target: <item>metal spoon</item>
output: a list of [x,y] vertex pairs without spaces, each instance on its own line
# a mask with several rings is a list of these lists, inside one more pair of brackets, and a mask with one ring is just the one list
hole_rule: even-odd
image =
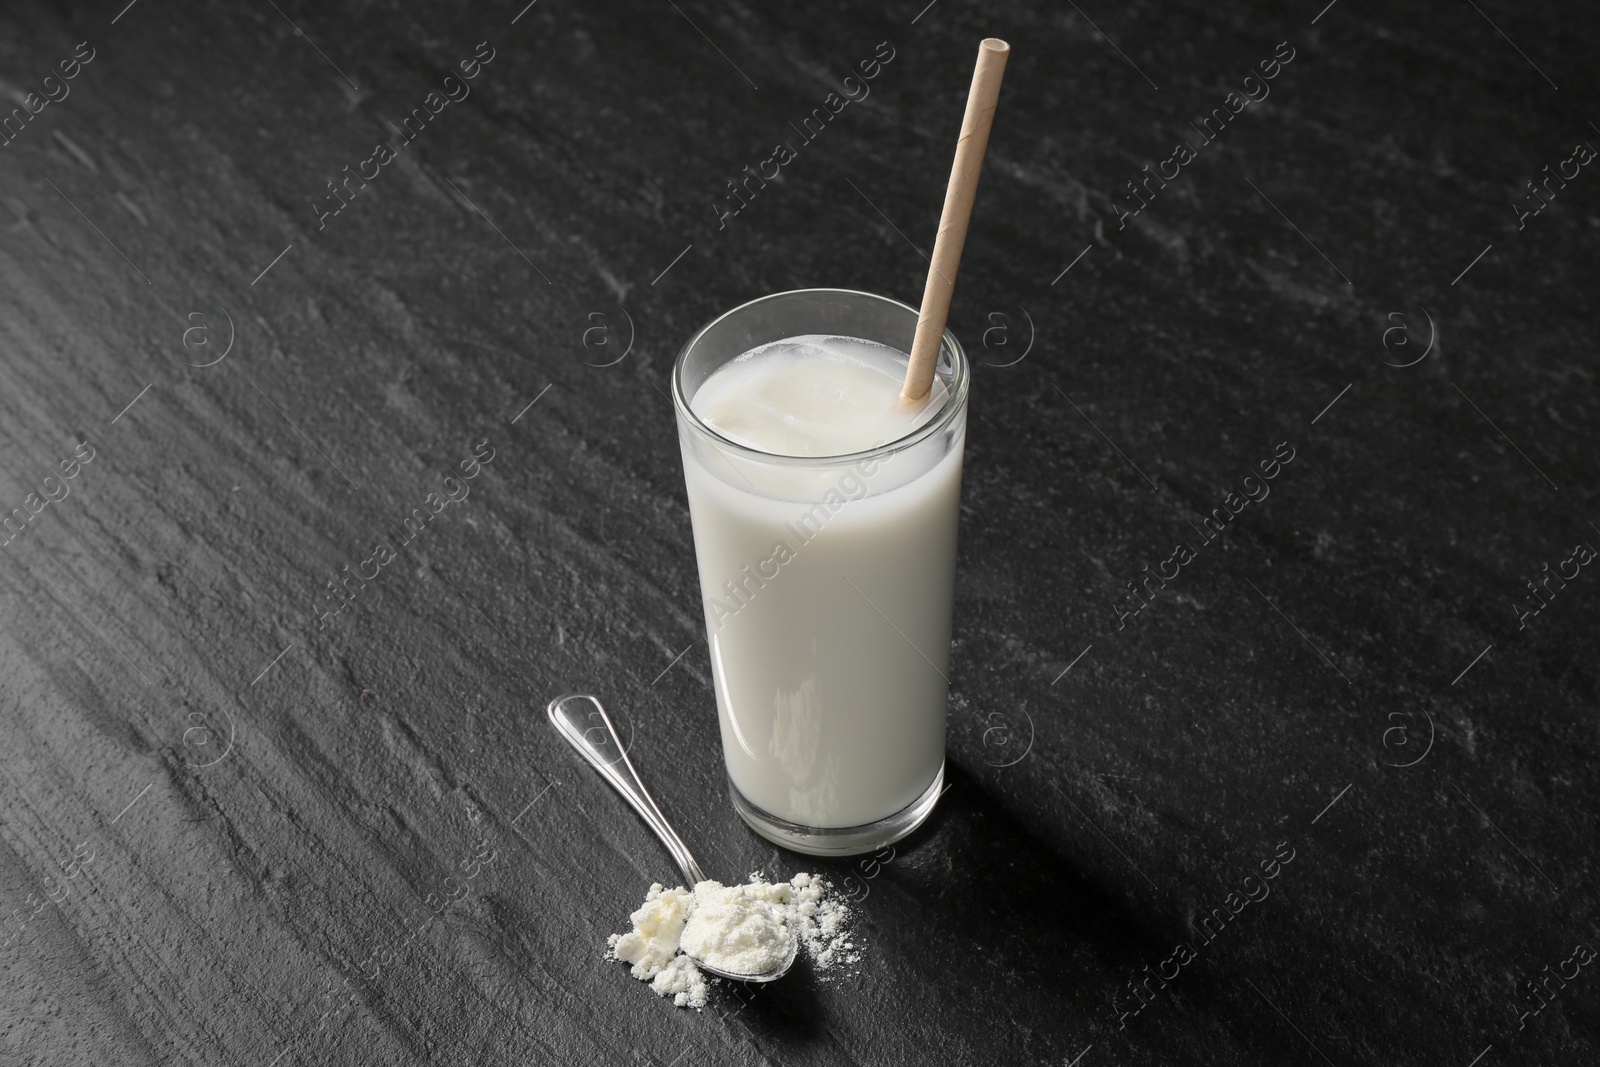
[[[661,812],[644,786],[623,747],[609,717],[598,699],[592,695],[572,693],[558,697],[548,705],[548,716],[561,735],[610,783],[647,823],[672,855],[691,889],[707,878],[685,844]],[[704,971],[717,976],[741,982],[764,983],[782,977],[793,966],[798,950],[796,931],[790,926],[788,946],[781,962],[772,970],[757,975],[728,971],[709,964],[687,952]]]

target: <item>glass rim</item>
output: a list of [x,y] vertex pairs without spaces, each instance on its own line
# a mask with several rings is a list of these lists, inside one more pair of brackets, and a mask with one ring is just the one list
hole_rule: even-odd
[[720,448],[744,457],[778,465],[799,467],[848,466],[905,450],[932,436],[947,426],[965,408],[970,384],[970,368],[964,349],[948,327],[941,338],[941,351],[949,350],[953,369],[950,393],[935,416],[902,437],[868,449],[851,453],[821,456],[796,456],[757,449],[726,437],[702,420],[690,405],[683,389],[683,377],[686,358],[696,345],[711,329],[731,316],[768,301],[803,294],[835,293],[869,298],[903,309],[916,318],[918,310],[893,298],[863,291],[832,287],[814,287],[767,294],[748,301],[718,315],[696,331],[684,345],[675,360],[672,375],[672,398],[680,425],[687,425]]

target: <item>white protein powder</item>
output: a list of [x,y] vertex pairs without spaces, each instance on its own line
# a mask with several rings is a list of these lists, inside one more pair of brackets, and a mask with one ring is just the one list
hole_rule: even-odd
[[818,877],[801,872],[788,883],[767,883],[758,872],[747,884],[728,886],[709,880],[697,884],[693,890],[652,885],[642,906],[631,915],[632,931],[610,937],[610,958],[632,964],[631,974],[680,1007],[704,1008],[709,994],[708,979],[686,952],[720,969],[751,974],[771,970],[784,959],[792,930],[801,948],[819,971],[860,960],[847,932],[849,908],[826,893],[827,885]]

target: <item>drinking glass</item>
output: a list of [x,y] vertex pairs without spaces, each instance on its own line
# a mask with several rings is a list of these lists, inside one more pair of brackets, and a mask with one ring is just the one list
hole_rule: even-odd
[[728,311],[698,331],[682,349],[673,372],[673,392],[730,794],[737,813],[760,835],[787,848],[820,856],[869,852],[910,833],[929,816],[942,790],[957,524],[970,370],[963,348],[948,330],[942,340],[935,373],[945,395],[937,410],[911,433],[861,452],[823,457],[772,454],[726,439],[693,412],[694,394],[717,370],[756,346],[808,333],[857,337],[909,352],[916,326],[917,310],[886,297],[843,289],[808,289],[765,296]]

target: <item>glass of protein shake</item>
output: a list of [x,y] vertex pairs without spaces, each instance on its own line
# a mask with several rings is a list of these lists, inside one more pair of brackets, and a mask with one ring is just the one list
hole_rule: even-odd
[[829,856],[871,851],[910,832],[930,814],[942,788],[956,535],[969,379],[968,360],[954,335],[944,332],[929,396],[909,404],[899,398],[918,315],[915,309],[886,297],[835,288],[773,294],[732,309],[694,334],[675,363],[673,390],[730,792],[737,813],[760,835],[796,851]]

